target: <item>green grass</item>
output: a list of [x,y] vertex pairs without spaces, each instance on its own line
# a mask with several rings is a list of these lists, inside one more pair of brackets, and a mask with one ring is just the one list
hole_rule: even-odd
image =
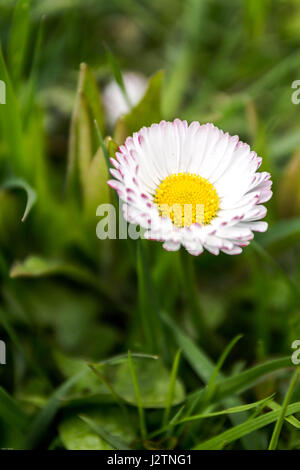
[[[0,104],[0,268],[1,284],[0,307],[0,340],[6,341],[7,365],[0,365],[0,448],[31,449],[299,449],[300,390],[298,369],[291,363],[292,342],[300,338],[299,302],[300,262],[299,125],[300,105],[291,104],[292,82],[299,78],[300,8],[296,0],[253,1],[198,0],[77,0],[9,0],[0,2],[0,79],[6,82],[6,105]],[[165,252],[160,244],[141,240],[99,240],[96,236],[98,204],[111,202],[118,205],[116,196],[107,186],[109,160],[126,137],[145,125],[172,118],[211,122],[249,143],[263,158],[263,171],[271,171],[275,195],[267,205],[269,228],[237,257],[205,253],[196,259],[183,252]],[[144,98],[111,128],[100,95],[108,80],[115,80],[128,100],[124,86],[123,72],[135,69],[150,78]]]

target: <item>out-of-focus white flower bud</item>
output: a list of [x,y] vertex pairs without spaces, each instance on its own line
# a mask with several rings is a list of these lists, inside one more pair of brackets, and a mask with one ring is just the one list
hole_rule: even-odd
[[[103,102],[105,109],[108,123],[112,126],[114,125],[120,116],[129,112],[130,110],[128,103],[126,101],[120,88],[116,82],[112,80],[105,88],[103,94]],[[147,81],[146,77],[139,73],[133,72],[125,72],[123,75],[123,80],[131,105],[134,106],[142,99],[147,87]]]

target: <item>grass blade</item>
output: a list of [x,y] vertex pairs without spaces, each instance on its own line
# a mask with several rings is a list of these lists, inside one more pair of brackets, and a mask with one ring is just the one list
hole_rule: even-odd
[[274,429],[269,446],[269,450],[275,450],[277,447],[280,434],[283,424],[286,412],[299,378],[300,372],[300,368],[297,368],[294,373],[292,378],[288,389],[284,399],[283,405],[282,405],[278,419],[276,422]]
[[[195,446],[192,450],[213,450],[237,440],[244,436],[264,427],[271,423],[276,421],[279,417],[281,413],[281,410],[276,410],[263,415],[257,418],[249,420],[226,431],[221,433],[217,436],[207,440]],[[296,413],[300,411],[300,402],[297,402],[288,406],[286,412],[286,416]]]
[[164,411],[162,427],[166,426],[166,425],[168,421],[171,408],[173,400],[174,392],[178,371],[179,364],[180,360],[181,352],[182,351],[178,350],[175,356],[172,368],[169,387],[166,399],[166,406]]
[[225,349],[218,361],[207,385],[207,389],[208,401],[211,396],[212,396],[214,389],[215,382],[224,363],[226,359],[235,345],[243,336],[244,335],[237,335],[229,344]]
[[97,424],[92,420],[86,416],[84,415],[79,415],[80,419],[86,423],[89,427],[105,441],[111,446],[115,449],[120,450],[130,450],[126,443],[107,432],[100,426]]
[[239,413],[253,409],[262,405],[266,406],[270,400],[271,400],[274,395],[269,396],[263,399],[249,404],[228,408],[224,410],[208,413],[203,413],[183,418],[175,423],[176,425],[179,424],[196,420],[230,414]]
[[[300,421],[296,418],[293,416],[288,416],[290,417],[285,417],[285,419],[286,421],[297,429],[300,429]],[[273,400],[270,400],[267,405],[271,410],[277,410],[281,409],[281,407],[278,403]]]
[[207,383],[210,379],[213,373],[214,369],[214,365],[212,361],[198,348],[188,336],[183,333],[167,315],[163,313],[161,316],[163,320],[171,330],[178,344],[181,349],[183,354],[193,369],[196,373],[203,381]]

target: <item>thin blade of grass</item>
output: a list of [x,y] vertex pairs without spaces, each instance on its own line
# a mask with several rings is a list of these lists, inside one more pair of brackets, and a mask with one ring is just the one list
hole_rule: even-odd
[[[217,383],[213,398],[215,403],[233,394],[239,394],[249,389],[255,385],[261,380],[266,380],[269,374],[281,369],[287,368],[291,366],[291,361],[290,357],[285,357],[287,358],[275,359],[258,365],[248,369],[232,377],[224,378]],[[200,390],[200,391],[192,393],[189,398],[193,400],[196,396],[200,395],[200,400],[205,394],[205,389]]]
[[[286,421],[297,429],[300,429],[300,421],[296,418],[293,416],[288,416],[290,417],[285,417],[285,419]],[[267,405],[271,410],[277,410],[281,409],[281,405],[280,405],[276,402],[274,400],[270,400]]]
[[269,446],[268,450],[275,450],[277,447],[280,434],[284,421],[285,415],[290,401],[291,401],[293,393],[297,384],[300,374],[300,368],[297,368],[294,373],[291,380],[281,408],[279,416],[276,422]]
[[208,402],[213,393],[215,382],[224,363],[226,359],[235,345],[243,336],[244,335],[237,335],[229,344],[225,349],[220,357],[210,378],[207,385],[207,390]]
[[[275,359],[253,367],[234,376],[225,378],[219,372],[218,377],[219,381],[216,388],[215,393],[214,400],[220,400],[225,397],[235,393],[240,393],[248,389],[257,383],[259,379],[264,378],[269,374],[280,369],[286,368],[292,366],[290,356],[285,358]],[[162,313],[162,320],[169,326],[180,346],[183,354],[199,377],[206,383],[209,381],[214,369],[213,363],[175,324],[171,319]],[[196,396],[201,395],[201,400],[204,396],[207,389],[205,389],[192,393],[189,398],[193,400]]]
[[[195,345],[188,336],[184,334],[170,318],[163,314],[162,319],[170,328],[183,354],[197,375],[206,383],[210,380],[215,367],[211,360]],[[241,391],[245,388],[250,387],[251,380],[255,383],[259,377],[263,376],[265,370],[267,374],[272,369],[274,365],[272,364],[268,366],[258,370],[251,371],[247,374],[241,373],[236,376],[224,379],[221,373],[217,374],[220,382],[215,388],[214,394],[211,398],[215,405],[219,400],[226,406],[238,406],[242,404],[238,397],[229,397],[238,390]],[[205,400],[206,394],[206,389],[203,389],[190,396],[187,402],[188,408],[195,399],[197,404]],[[259,445],[257,437],[246,436],[244,444],[246,448],[255,448]],[[289,357],[275,364],[275,368],[287,367],[291,364]],[[242,418],[246,420],[247,416],[242,415],[232,415],[230,418],[234,424],[240,423]]]
[[239,413],[250,410],[259,406],[263,404],[265,407],[274,395],[269,396],[263,399],[249,404],[228,408],[224,410],[214,412],[206,413],[202,413],[184,418],[176,422],[175,425],[196,420],[201,419],[215,417],[223,415],[238,413]]
[[[281,410],[275,410],[254,419],[248,420],[245,422],[234,427],[229,430],[225,431],[220,434],[197,445],[192,450],[213,450],[218,448],[222,445],[223,446],[235,441],[243,437],[276,421],[279,417],[281,413]],[[300,411],[300,402],[297,402],[288,406],[285,415],[288,416],[296,413]]]
[[104,429],[92,420],[86,416],[84,415],[79,415],[79,418],[83,421],[97,434],[112,447],[117,450],[130,450],[130,448],[125,442],[118,438],[117,438],[104,430]]
[[182,351],[178,350],[175,356],[173,363],[171,374],[169,387],[166,399],[166,404],[164,412],[162,425],[163,427],[167,424],[173,400],[175,387],[178,371],[179,364],[180,360],[181,352]]
[[[120,354],[122,355],[115,356],[99,362],[95,363],[89,363],[92,365],[118,365],[127,361],[128,361],[128,354]],[[131,353],[131,357],[133,358],[140,359],[149,359],[156,360],[160,358],[158,357],[160,356],[141,353]]]
[[196,421],[196,420],[210,418],[229,414],[228,415],[232,414],[241,413],[257,408],[261,411],[265,406],[270,406],[269,404],[274,396],[274,394],[261,400],[249,404],[228,408],[224,410],[214,412],[204,413],[196,414],[198,415],[189,416],[179,419],[182,414],[184,407],[181,407],[171,420],[168,425],[163,426],[163,427],[151,434],[151,438],[163,433],[169,429],[174,426],[181,425],[187,422]]
[[170,318],[165,313],[161,313],[161,317],[165,324],[169,327],[173,334],[178,344],[181,349],[183,354],[196,374],[206,383],[210,380],[214,370],[214,365],[212,361],[207,357],[205,353],[198,348],[188,336],[182,332]]
[[[202,405],[203,409],[205,407],[205,403],[209,404],[215,390],[215,382],[225,361],[228,356],[230,352],[238,341],[242,338],[242,335],[237,335],[230,343],[225,349],[218,361],[212,373],[207,385],[206,391],[206,395],[204,401]],[[197,406],[199,402],[199,397],[196,397],[191,403],[185,416],[186,418],[190,416],[193,412]]]

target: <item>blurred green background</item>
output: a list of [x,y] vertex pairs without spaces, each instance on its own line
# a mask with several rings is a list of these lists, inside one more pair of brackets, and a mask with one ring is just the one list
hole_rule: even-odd
[[[6,104],[0,104],[0,263],[1,285],[0,310],[0,337],[7,345],[7,365],[0,365],[0,447],[68,449],[139,448],[210,448],[267,449],[276,422],[282,425],[281,405],[291,377],[291,343],[300,338],[300,133],[299,129],[300,105],[292,104],[292,82],[300,78],[300,3],[296,0],[35,0],[0,0],[1,51],[0,56],[0,79],[6,83]],[[269,229],[237,257],[202,255],[198,258],[165,252],[159,244],[129,240],[97,240],[96,232],[98,204],[115,201],[106,184],[108,176],[105,154],[111,155],[127,136],[144,125],[175,117],[212,123],[247,142],[263,159],[262,169],[272,173],[274,197],[267,205]],[[108,121],[100,94],[109,82],[115,79],[122,87],[121,71],[132,71],[144,74],[149,80],[145,98],[113,127]],[[179,412],[178,419],[255,402],[276,393],[268,402],[269,411],[260,403],[246,410],[174,425],[170,420]],[[299,422],[293,414],[280,433],[278,448],[300,449]],[[223,434],[249,421],[257,420],[273,412],[273,418],[231,434]],[[299,412],[300,385],[289,398],[293,413]],[[231,351],[225,349],[238,334],[243,335]],[[96,118],[100,131],[100,138],[93,122]]]

